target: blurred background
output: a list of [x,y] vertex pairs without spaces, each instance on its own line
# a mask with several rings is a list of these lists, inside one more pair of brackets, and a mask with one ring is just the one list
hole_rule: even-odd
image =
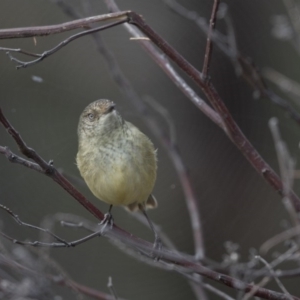
[[[239,245],[240,262],[247,262],[251,253],[271,237],[283,231],[291,222],[279,196],[255,171],[222,131],[197,109],[177,88],[136,42],[129,40],[129,33],[121,26],[100,33],[107,46],[116,58],[124,74],[141,97],[149,95],[167,109],[174,122],[179,148],[190,175],[195,192],[202,221],[206,256],[214,261],[222,262],[226,253],[226,242],[230,241]],[[46,161],[53,159],[56,167],[73,176],[80,176],[75,164],[77,149],[77,126],[79,115],[88,104],[96,99],[107,98],[115,101],[123,117],[136,125],[152,139],[158,151],[158,175],[154,193],[159,203],[159,208],[148,214],[172,240],[179,250],[194,255],[194,246],[189,216],[181,187],[174,168],[168,154],[146,126],[141,116],[121,92],[112,78],[105,61],[98,51],[92,37],[86,36],[73,42],[42,62],[25,69],[17,70],[4,51],[0,53],[0,103],[4,113],[29,146],[33,147]],[[127,255],[103,238],[98,238],[71,249],[50,249],[50,255],[72,279],[83,284],[108,293],[107,284],[108,276],[112,276],[114,285],[120,297],[127,299],[195,299],[194,294],[185,279],[177,274],[153,268]],[[269,118],[277,116],[281,133],[295,162],[299,159],[299,127],[286,113],[266,99],[258,99],[255,92],[236,72],[231,60],[214,46],[210,72],[211,80],[242,130],[267,162],[278,172],[278,165],[274,144],[268,125]],[[298,66],[299,54],[288,40],[278,38],[277,20],[288,20],[288,14],[283,1],[234,0],[221,2],[226,4],[235,32],[238,48],[244,56],[248,56],[261,68],[270,67],[297,81],[300,75]],[[59,212],[76,214],[96,223],[94,218],[68,194],[50,179],[22,166],[12,164],[2,155],[0,159],[0,203],[9,207],[25,222],[40,225],[44,218]],[[149,25],[154,29],[198,69],[202,69],[206,38],[204,33],[193,23],[176,14],[162,0],[143,1],[125,0],[116,2],[122,10],[131,10],[141,14]],[[0,29],[7,28],[56,24],[71,20],[54,2],[43,0],[0,0]],[[0,47],[14,47],[40,53],[53,47],[72,33],[68,32],[52,36],[0,41]],[[112,212],[117,225],[152,242],[152,233],[121,208],[115,208]],[[17,225],[5,212],[0,212],[3,232],[21,240],[39,240],[39,234]],[[180,0],[181,4],[208,20],[210,16],[213,1]],[[55,232],[69,241],[82,237],[84,232],[56,226]],[[18,148],[2,127],[0,128],[0,145],[7,146],[17,154]],[[78,189],[105,213],[108,206],[97,200],[87,188],[78,184]],[[64,299],[74,299],[75,295],[68,290],[53,285],[51,289],[54,295],[59,295]],[[91,4],[93,15],[108,13],[103,1],[93,0]],[[288,279],[283,281],[290,293],[300,296],[295,279]],[[153,116],[164,130],[169,130],[163,117],[150,108]],[[73,7],[85,17],[85,1],[72,1]],[[216,27],[222,32],[226,33],[225,21],[220,20]],[[220,288],[235,298],[241,295],[228,288]],[[180,72],[192,87],[203,97],[199,88]],[[299,185],[296,179],[294,188],[299,194]],[[275,91],[284,96],[276,86],[270,85]],[[1,238],[9,250],[14,248]],[[220,299],[212,294],[208,294],[210,299]],[[275,284],[269,284],[269,288],[278,289]],[[289,267],[296,268],[297,264],[293,262]]]

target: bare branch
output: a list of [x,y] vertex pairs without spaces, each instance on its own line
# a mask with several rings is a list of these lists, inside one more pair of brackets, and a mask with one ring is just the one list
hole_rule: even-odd
[[211,38],[213,30],[214,30],[216,23],[217,14],[220,1],[221,0],[214,0],[213,8],[212,11],[209,25],[209,29],[207,33],[207,41],[204,59],[204,62],[202,72],[203,79],[205,80],[208,74],[212,51],[213,47]]
[[234,300],[234,298],[233,298],[221,291],[217,289],[211,285],[206,283],[203,283],[203,287],[212,293],[226,300]]
[[32,169],[41,173],[45,173],[43,169],[37,164],[23,158],[15,154],[7,147],[0,146],[0,153],[5,155],[6,157],[10,162],[20,164],[28,168]]
[[[226,129],[224,131],[236,146],[247,159],[257,172],[278,192],[282,195],[283,191],[283,184],[279,177],[274,171],[263,159],[247,138],[245,136],[232,117],[229,111],[217,92],[211,82],[204,82],[201,73],[197,70],[189,63],[174,49],[167,43],[155,32],[148,26],[140,16],[133,12],[129,13],[129,23],[136,25],[143,32],[167,55],[187,74],[201,87],[203,91],[223,120]],[[291,190],[291,199],[296,211],[300,212],[300,198]]]
[[293,0],[283,0],[283,2],[286,7],[292,26],[293,30],[293,37],[292,42],[293,40],[296,50],[297,48],[298,53],[300,53],[300,31],[299,12],[299,7],[297,3]]
[[[54,275],[49,273],[42,272],[40,268],[36,269],[33,265],[28,266],[28,264],[20,262],[16,262],[16,259],[11,258],[7,255],[0,254],[1,260],[0,264],[8,269],[17,273],[22,272],[22,274],[26,274],[28,276],[36,278],[40,278],[48,280],[54,284],[69,288],[71,290],[74,292],[83,294],[88,296],[94,299],[103,300],[115,300],[110,295],[86,286],[78,283],[72,280],[62,269],[59,265],[48,256],[42,255],[39,254],[39,259],[42,259],[45,264],[49,266],[54,267],[58,274]],[[26,255],[25,257],[28,258],[28,251],[26,248],[22,248]],[[124,300],[123,298],[118,300]]]
[[[13,48],[14,52],[18,52],[29,55],[39,57],[36,59],[31,61],[25,62],[18,59],[17,59],[11,55],[9,51],[7,53],[10,58],[10,60],[16,62],[18,65],[15,67],[18,69],[27,67],[37,63],[41,61],[60,50],[62,48],[71,42],[86,35],[87,35],[100,31],[108,29],[126,22],[126,20],[119,20],[121,21],[116,21],[112,23],[102,26],[88,30],[75,34],[69,37],[63,41],[53,48],[42,53],[43,54],[39,54],[29,53],[29,52],[18,49],[14,49]],[[0,48],[0,52],[1,50],[5,50],[8,48]]]
[[[31,148],[29,148],[23,140],[20,135],[13,127],[6,118],[0,108],[0,121],[18,145],[21,152],[29,158],[33,159],[41,168],[43,172],[42,173],[50,177],[63,188],[101,222],[104,218],[104,214],[96,207],[90,202],[60,173],[57,170],[53,165],[53,160],[48,163],[41,157]],[[148,242],[138,238],[127,232],[114,224],[114,229],[118,235],[123,236],[123,240],[126,236],[129,240],[134,241],[133,244],[141,244],[151,252],[152,250],[152,244]],[[23,165],[27,167],[27,164],[23,164]]]
[[[20,220],[20,218],[7,207],[1,204],[0,205],[0,209],[1,209],[7,212],[19,225],[33,229],[40,231],[49,235],[66,246],[66,247],[70,247],[71,245],[63,239],[62,239],[47,229],[46,229],[26,223]],[[15,239],[13,243],[17,243]],[[18,244],[20,244],[19,242]]]
[[267,261],[260,256],[256,256],[256,258],[262,262],[264,264],[265,264],[272,275],[272,276],[278,285],[281,290],[282,290],[285,295],[289,296],[289,299],[293,299],[292,298],[290,294],[286,289],[282,283],[276,275],[276,274],[273,269]]
[[105,21],[114,21],[112,20],[121,21],[127,21],[128,18],[127,15],[129,11],[123,11],[125,12],[120,12],[102,15],[89,17],[60,24],[56,25],[43,26],[15,28],[11,29],[0,29],[0,39],[23,38],[38,36],[46,36],[51,34],[55,34],[64,32],[80,28],[84,28],[94,23]]
[[265,242],[263,244],[260,248],[260,252],[263,254],[265,254],[272,248],[280,243],[292,238],[300,235],[300,225],[296,225],[298,226],[289,229],[283,232],[276,235],[269,239]]
[[294,225],[295,226],[299,225],[298,215],[293,206],[290,199],[290,192],[292,189],[294,176],[295,162],[291,157],[288,150],[285,142],[281,138],[278,126],[278,119],[274,117],[269,120],[269,125],[274,141],[276,151],[282,180],[283,184],[283,203],[286,209],[289,214]]
[[270,68],[264,68],[263,71],[263,76],[270,81],[278,86],[282,91],[286,93],[292,97],[292,99],[295,99],[295,103],[299,106],[300,106],[300,84],[297,82],[280,73],[277,71]]
[[[242,76],[251,87],[254,88],[258,97],[265,97],[283,109],[300,125],[300,114],[284,99],[280,97],[267,87],[257,67],[252,60],[239,53],[235,39],[232,23],[226,11],[227,7],[226,4],[222,3],[222,7],[224,11],[222,18],[223,17],[227,25],[228,34],[226,37],[221,33],[216,31],[212,32],[211,37],[215,44],[232,62],[236,70],[237,74]],[[191,21],[195,22],[206,35],[209,30],[206,20],[195,11],[190,11],[174,0],[165,0],[166,4],[179,15]]]

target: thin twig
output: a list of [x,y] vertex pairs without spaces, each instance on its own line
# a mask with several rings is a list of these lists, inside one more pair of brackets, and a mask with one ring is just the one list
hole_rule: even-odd
[[272,248],[280,243],[300,235],[300,225],[296,225],[298,226],[289,229],[283,232],[276,235],[264,242],[260,248],[260,253],[265,254]]
[[285,5],[292,25],[293,33],[293,37],[292,41],[294,42],[294,45],[298,52],[299,54],[300,52],[300,31],[299,12],[299,7],[297,2],[293,0],[283,0],[284,5]]
[[12,48],[0,47],[0,51],[10,52],[14,52],[23,54],[29,56],[36,57],[40,57],[41,55],[42,54],[38,54],[26,51],[19,48]]
[[203,283],[203,287],[212,293],[226,300],[236,300],[213,286],[209,284],[205,283]]
[[[35,56],[39,57],[37,59],[25,62],[18,59],[12,56],[9,51],[7,53],[11,61],[13,61],[17,63],[16,69],[25,68],[34,64],[38,63],[51,55],[55,53],[67,45],[71,42],[86,35],[87,35],[104,30],[108,29],[126,22],[126,20],[119,20],[121,21],[116,21],[112,23],[102,26],[88,30],[75,34],[69,37],[58,44],[58,45],[51,49],[46,51],[41,54],[35,54],[31,53],[30,56]],[[27,51],[16,51],[20,49],[15,49],[15,52],[20,52],[24,54]],[[1,48],[0,48],[1,51],[3,49]]]
[[203,79],[206,80],[208,74],[212,51],[213,47],[212,40],[211,36],[216,24],[216,21],[218,9],[220,1],[221,0],[214,0],[214,2],[210,20],[209,25],[209,29],[207,33],[207,40],[205,54],[204,58],[204,62],[202,72]]
[[276,274],[273,269],[267,261],[260,256],[256,256],[256,259],[260,260],[263,264],[265,264],[269,271],[272,275],[272,276],[281,290],[282,290],[285,295],[289,296],[289,299],[292,300],[292,298],[290,294],[286,289],[282,283],[276,275]]
[[294,176],[295,162],[291,157],[288,150],[286,143],[282,140],[278,126],[278,119],[274,117],[269,120],[269,127],[271,131],[273,138],[278,160],[280,172],[283,184],[283,203],[294,225],[295,226],[299,225],[298,215],[293,206],[290,199],[290,192],[292,189]]
[[242,300],[247,300],[254,296],[258,288],[261,287],[265,286],[270,280],[270,277],[265,277],[254,287],[253,288],[253,289],[249,291],[243,296]]
[[[43,256],[39,255],[39,258],[43,259],[47,265],[51,264],[52,268],[54,266],[56,271],[60,272],[58,275],[54,275],[47,273],[41,272],[41,270],[37,270],[32,267],[34,266],[26,266],[20,262],[16,262],[16,259],[9,258],[6,254],[5,256],[1,254],[1,265],[12,270],[16,272],[21,272],[28,276],[32,276],[48,280],[54,284],[66,287],[70,289],[75,292],[88,296],[94,299],[103,300],[114,300],[113,297],[108,294],[102,292],[89,287],[78,283],[69,278],[59,265],[48,257],[50,256]],[[124,300],[123,298],[118,300]]]
[[284,92],[290,95],[292,99],[294,99],[295,103],[299,106],[300,106],[300,84],[275,70],[271,68],[264,68],[262,71],[263,76],[270,81],[276,85]]
[[[65,245],[65,247],[70,247],[71,245],[66,241],[58,236],[47,229],[46,229],[23,222],[20,218],[7,207],[1,204],[0,205],[0,209],[1,209],[7,212],[19,225],[33,229],[34,229],[49,235],[58,241]],[[16,242],[15,240],[14,242]]]
[[32,169],[41,173],[45,173],[43,169],[37,164],[23,158],[15,154],[7,147],[0,146],[0,153],[5,155],[8,160],[12,163],[20,164],[28,168]]
[[126,21],[128,17],[127,18],[128,11],[122,11],[124,12],[119,12],[89,17],[81,19],[54,25],[43,26],[27,27],[8,29],[0,29],[0,39],[25,38],[29,37],[42,36],[46,36],[51,34],[55,34],[64,32],[80,28],[85,28],[85,27],[94,23],[105,21],[114,21],[112,20],[121,21]]

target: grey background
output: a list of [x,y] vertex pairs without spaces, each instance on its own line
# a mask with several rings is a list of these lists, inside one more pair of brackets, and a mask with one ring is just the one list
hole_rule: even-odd
[[[258,248],[267,239],[283,230],[282,223],[289,218],[284,209],[280,198],[254,170],[218,127],[206,118],[175,86],[159,68],[128,35],[122,27],[106,30],[102,35],[107,44],[118,60],[123,71],[141,97],[148,94],[167,108],[175,123],[179,147],[189,172],[197,197],[202,219],[207,257],[222,262],[225,241],[232,241],[240,245],[241,261],[247,261],[250,248]],[[73,175],[80,176],[75,164],[77,145],[77,124],[80,113],[87,104],[99,98],[109,98],[116,102],[123,117],[135,124],[151,137],[158,150],[158,177],[154,192],[159,202],[159,209],[150,212],[150,216],[169,236],[181,251],[193,254],[193,242],[188,213],[179,182],[167,153],[146,127],[142,120],[113,81],[102,57],[97,51],[92,38],[87,36],[72,43],[44,61],[29,68],[16,71],[14,65],[4,53],[0,53],[0,101],[3,111],[28,144],[47,160],[53,159],[56,166]],[[112,245],[105,239],[100,238],[71,249],[53,249],[49,253],[75,281],[108,292],[106,286],[108,276],[112,276],[119,296],[130,299],[193,299],[193,294],[187,282],[179,275],[150,267],[128,256]],[[278,170],[273,142],[268,127],[268,120],[273,116],[280,118],[280,128],[293,157],[297,160],[299,156],[298,141],[298,127],[282,111],[265,100],[254,100],[252,89],[241,79],[237,77],[228,59],[215,47],[210,75],[214,84],[245,134],[271,166]],[[295,80],[299,78],[298,57],[291,45],[274,39],[271,34],[271,16],[286,13],[281,1],[227,1],[241,52],[249,56],[261,67],[271,66]],[[59,212],[72,213],[96,221],[90,214],[50,179],[35,172],[18,165],[12,165],[1,155],[0,160],[0,203],[8,206],[25,221],[38,225],[45,217]],[[205,44],[205,36],[196,26],[173,13],[160,0],[138,1],[117,1],[121,8],[135,11],[142,15],[150,25],[196,67],[202,69]],[[1,0],[0,5],[0,20],[1,28],[54,24],[71,20],[51,1]],[[71,33],[36,38],[37,45],[30,39],[0,41],[2,47],[18,47],[37,52],[51,48]],[[121,208],[114,208],[113,213],[116,223],[123,228],[141,237],[152,240],[152,234],[132,218]],[[4,231],[19,239],[39,239],[38,234],[18,226],[2,212],[0,213]],[[180,1],[204,17],[209,18],[212,1]],[[81,237],[83,232],[57,227],[55,231],[69,240]],[[17,153],[17,147],[4,129],[0,127],[0,144],[8,146]],[[105,213],[107,206],[96,199],[86,187],[77,186],[85,195]],[[94,15],[108,12],[102,1],[92,1]],[[292,280],[283,281],[292,294],[300,295]],[[52,288],[67,299],[73,299],[74,295],[65,289]],[[153,112],[157,122],[166,128],[161,116]],[[42,83],[34,82],[31,76],[38,76],[44,79]],[[81,1],[74,1],[73,5],[82,7]],[[200,95],[202,91],[189,81]],[[224,23],[219,23],[219,29],[224,30]],[[299,192],[299,185],[296,180],[295,190]],[[235,295],[230,289],[223,289]],[[270,288],[277,289],[272,283]],[[210,299],[218,299],[212,295]]]

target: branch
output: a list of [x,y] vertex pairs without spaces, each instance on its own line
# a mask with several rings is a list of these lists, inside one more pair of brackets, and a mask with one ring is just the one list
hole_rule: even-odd
[[[161,258],[161,263],[165,263],[179,265],[187,272],[193,272],[228,286],[237,290],[241,290],[247,292],[251,291],[255,289],[254,295],[265,299],[276,300],[290,300],[290,298],[281,293],[258,287],[252,284],[248,284],[242,281],[227,275],[222,274],[212,270],[195,261],[186,254],[169,251],[166,249],[160,250],[152,248],[152,244],[138,238],[118,227],[114,223],[113,228],[114,229],[107,232],[108,235],[131,247],[138,249],[141,253],[152,257],[153,254]],[[38,163],[45,173],[59,184],[87,209],[90,212],[100,220],[104,219],[104,215],[77,191],[54,167],[52,162],[48,163],[43,159],[32,149],[28,147],[19,134],[8,121],[0,109],[0,121],[19,146],[20,151]],[[293,296],[293,300],[300,300],[299,298]]]
[[292,298],[290,294],[286,289],[282,283],[276,275],[275,271],[273,269],[267,261],[260,256],[256,256],[256,258],[262,262],[266,266],[279,287],[283,292],[286,296],[287,295],[291,300]]
[[209,70],[209,66],[211,58],[212,51],[213,47],[211,37],[216,24],[216,20],[218,8],[219,6],[220,0],[214,0],[214,2],[211,16],[210,20],[209,29],[207,35],[207,41],[205,54],[204,58],[204,62],[202,72],[203,79],[205,80],[207,76]]
[[[265,83],[257,67],[252,60],[239,53],[235,39],[233,26],[231,21],[226,12],[227,6],[222,2],[224,13],[224,19],[227,25],[228,34],[226,36],[217,31],[212,32],[211,38],[219,48],[232,62],[238,75],[242,76],[245,80],[259,95],[259,97],[265,97],[278,106],[288,112],[291,118],[295,120],[300,125],[300,115],[289,103],[289,102],[275,94]],[[174,11],[181,16],[195,23],[206,35],[209,30],[206,20],[195,11],[189,10],[174,0],[165,0],[165,3]]]
[[[35,161],[37,165],[42,169],[40,171],[34,164],[25,162],[19,157],[14,161],[22,163],[22,165],[30,167],[35,166],[32,169],[36,170],[50,177],[63,188],[83,206],[101,222],[104,218],[104,214],[96,207],[90,202],[53,166],[53,160],[48,163],[41,157],[31,148],[29,148],[23,140],[18,132],[16,131],[3,114],[0,108],[0,121],[9,133],[13,138],[19,147],[20,151],[26,156],[31,159]],[[127,232],[114,224],[113,229],[118,235],[123,236],[123,240],[129,239],[131,241],[136,245],[137,244],[143,245],[143,247],[151,252],[152,250],[152,244],[148,242],[138,238]],[[5,147],[1,147],[2,150]]]
[[[129,23],[137,26],[145,34],[169,57],[187,74],[189,75],[202,90],[211,103],[215,110],[221,117],[225,126],[225,132],[231,140],[233,142],[254,168],[281,196],[283,192],[283,184],[279,177],[275,172],[263,159],[247,138],[245,136],[234,120],[226,106],[214,87],[211,82],[207,82],[203,81],[201,73],[188,62],[174,49],[151,28],[147,25],[141,17],[133,12],[128,13],[129,19]],[[300,213],[300,200],[296,194],[291,190],[291,199],[296,211]]]
[[[87,35],[100,31],[108,29],[126,22],[126,20],[119,20],[121,21],[116,21],[112,23],[92,29],[81,32],[73,35],[69,37],[63,41],[53,48],[44,52],[41,54],[30,53],[26,51],[24,51],[20,49],[11,49],[15,52],[18,52],[32,56],[39,57],[36,59],[31,61],[25,62],[18,59],[17,59],[11,55],[9,51],[7,53],[10,58],[10,60],[15,62],[19,64],[15,67],[18,69],[27,67],[37,63],[41,61],[60,50],[62,48],[71,42],[86,35]],[[7,48],[0,48],[0,51],[7,51]]]
[[127,21],[128,18],[127,15],[130,11],[125,11],[121,12],[113,13],[96,16],[89,17],[60,24],[56,25],[40,26],[31,27],[27,27],[8,29],[0,29],[0,39],[25,38],[39,36],[46,36],[51,34],[55,34],[64,32],[80,28],[85,28],[85,27],[94,23],[105,21],[114,21],[112,20],[121,21]]
[[45,174],[44,170],[37,164],[23,158],[15,154],[7,147],[0,146],[0,153],[5,155],[8,160],[12,163],[15,163],[20,164],[26,167]]
[[[47,229],[46,229],[26,223],[20,220],[20,218],[7,207],[1,204],[0,205],[0,209],[1,209],[7,212],[19,225],[23,226],[40,231],[49,235],[58,241],[66,247],[68,247],[73,246],[67,242],[63,239],[62,239]],[[11,240],[15,243],[24,245],[25,243],[28,244],[27,242],[18,242],[17,240],[10,238],[6,235],[4,235],[1,231],[0,234]]]
[[[39,256],[39,258],[44,260],[43,264],[39,265],[38,272],[32,265],[28,266],[26,264],[26,259],[29,254],[25,253],[26,255],[23,259],[24,263],[18,262],[10,257],[11,256],[1,254],[1,266],[2,266],[16,272],[22,273],[23,276],[32,277],[35,279],[40,278],[48,280],[54,284],[66,287],[70,289],[74,292],[80,293],[88,296],[94,299],[103,300],[114,300],[113,297],[108,294],[102,292],[78,283],[69,278],[57,263],[49,258],[49,256]],[[41,268],[44,269],[46,264],[48,268],[50,264],[52,268],[53,267],[60,273],[57,275],[53,275],[49,273],[45,273],[41,272]],[[119,300],[124,300],[123,298],[119,298]]]

